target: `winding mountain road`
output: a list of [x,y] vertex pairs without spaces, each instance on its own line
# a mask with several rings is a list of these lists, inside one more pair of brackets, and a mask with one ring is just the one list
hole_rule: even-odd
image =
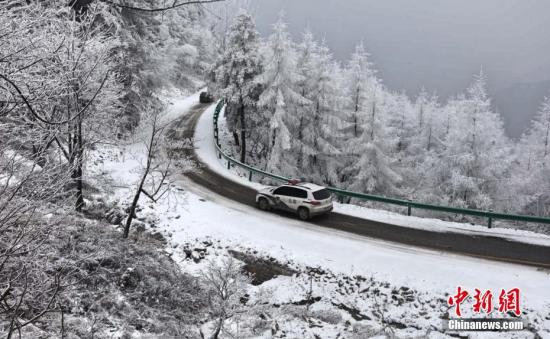
[[[550,268],[550,247],[524,243],[492,236],[454,233],[445,233],[405,227],[334,213],[312,219],[309,223],[325,228],[348,232],[364,236],[407,245],[498,261],[513,263],[543,268]],[[185,174],[194,183],[220,195],[246,205],[255,206],[255,190],[231,180],[217,173],[200,162],[199,158],[194,150],[189,150],[188,155],[201,165],[202,171]],[[205,104],[197,104],[184,116],[175,123],[174,137],[192,139],[199,117],[211,105]],[[292,214],[279,213],[280,215],[295,218]]]

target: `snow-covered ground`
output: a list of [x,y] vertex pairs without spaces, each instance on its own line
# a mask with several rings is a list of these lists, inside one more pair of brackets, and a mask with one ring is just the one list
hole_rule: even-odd
[[[161,231],[169,240],[168,250],[185,271],[198,272],[204,268],[204,261],[199,260],[201,256],[216,258],[228,256],[228,249],[249,253],[260,258],[270,258],[301,273],[290,276],[280,276],[250,289],[251,299],[270,304],[278,318],[279,334],[284,332],[287,338],[334,338],[338,337],[355,338],[372,337],[390,331],[401,337],[419,336],[441,338],[442,317],[447,313],[446,299],[460,286],[471,291],[475,288],[490,289],[498,296],[499,289],[520,287],[524,316],[535,330],[518,333],[516,337],[531,338],[536,331],[540,337],[550,338],[550,271],[477,259],[410,247],[317,227],[313,225],[263,212],[227,199],[194,184],[181,175],[172,186],[168,195],[155,204],[143,197],[140,201],[139,219],[150,223],[151,230]],[[128,205],[134,190],[143,156],[139,145],[130,145],[123,149],[102,149],[103,156],[95,155],[94,165],[89,170],[106,180],[111,180],[115,185],[110,199]],[[196,143],[201,160],[220,173],[236,180],[247,181],[227,171],[215,154],[211,131],[213,106],[202,117],[197,128]],[[308,288],[317,299],[308,312],[312,312],[315,323],[295,316],[297,305],[304,300]],[[197,95],[173,102],[170,119],[186,112],[199,99]],[[388,222],[400,222],[398,216],[358,209],[349,211]],[[438,221],[425,222],[426,227],[438,228]],[[418,218],[406,218],[408,224],[424,220]],[[479,333],[470,337],[487,338],[487,334]],[[261,338],[275,337],[265,332]],[[338,210],[342,211],[350,207],[338,206]],[[514,233],[508,236],[522,236]]]

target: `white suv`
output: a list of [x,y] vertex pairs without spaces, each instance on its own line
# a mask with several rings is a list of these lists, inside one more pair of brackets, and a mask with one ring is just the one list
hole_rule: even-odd
[[333,208],[331,193],[324,187],[308,183],[301,183],[296,180],[291,180],[289,183],[278,187],[270,187],[260,190],[257,194],[256,201],[260,209],[264,210],[275,209],[297,213],[301,220],[307,220],[314,216],[330,212]]

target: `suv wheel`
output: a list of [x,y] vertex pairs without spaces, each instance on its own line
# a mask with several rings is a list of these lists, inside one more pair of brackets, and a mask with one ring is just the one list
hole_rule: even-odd
[[301,220],[305,220],[304,221],[309,219],[309,211],[308,209],[304,207],[300,207],[297,212],[298,212],[298,215]]
[[265,198],[259,198],[258,203],[259,208],[264,211],[269,209],[269,203],[267,199]]

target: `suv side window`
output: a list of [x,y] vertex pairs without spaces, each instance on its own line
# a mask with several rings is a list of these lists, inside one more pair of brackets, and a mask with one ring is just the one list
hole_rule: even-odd
[[307,197],[307,192],[304,190],[299,188],[284,186],[274,189],[273,194],[276,195],[280,195],[299,198],[306,199]]
[[312,193],[314,198],[317,200],[322,200],[329,199],[331,196],[331,192],[326,189],[322,189],[318,191]]
[[289,187],[290,191],[290,196],[298,198],[307,199],[307,192],[304,190],[299,188]]
[[274,190],[273,193],[275,195],[279,195],[290,196],[290,187],[283,186]]

